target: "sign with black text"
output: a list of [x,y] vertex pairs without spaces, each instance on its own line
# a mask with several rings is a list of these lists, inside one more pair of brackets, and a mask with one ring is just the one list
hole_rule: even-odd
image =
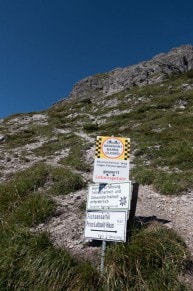
[[91,211],[90,211],[89,210],[86,214],[85,233],[85,238],[88,239],[104,240],[113,241],[121,241],[125,242],[126,240],[126,231],[127,213],[126,211],[114,212]]
[[130,209],[131,191],[131,182],[127,183],[123,183],[119,184],[118,183],[106,184],[94,184],[90,185],[89,190],[87,201],[87,210],[128,210]]

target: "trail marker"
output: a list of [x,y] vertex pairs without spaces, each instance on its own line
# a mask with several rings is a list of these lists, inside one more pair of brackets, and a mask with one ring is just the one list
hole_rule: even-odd
[[129,179],[130,153],[130,139],[128,138],[108,136],[97,136],[95,155],[93,177],[93,181],[97,184],[90,185],[87,202],[87,208],[85,226],[85,239],[89,239],[102,240],[101,265],[101,274],[104,269],[104,262],[106,245],[106,241],[119,241],[125,242],[126,240],[127,216],[130,209],[131,195],[131,182]]
[[114,212],[88,211],[87,213],[85,227],[85,238],[88,239],[93,239],[111,241],[126,241],[126,232],[127,212],[125,211]]

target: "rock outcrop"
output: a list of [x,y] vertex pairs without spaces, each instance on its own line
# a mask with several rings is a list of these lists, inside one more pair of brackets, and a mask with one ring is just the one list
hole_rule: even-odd
[[107,96],[135,86],[142,86],[150,84],[154,84],[162,81],[167,78],[173,74],[180,74],[188,71],[193,69],[193,46],[189,45],[185,45],[173,49],[167,53],[162,53],[156,56],[150,61],[145,61],[136,65],[131,66],[123,68],[118,68],[112,71],[106,73],[98,74],[83,79],[75,84],[72,91],[69,96],[70,99],[85,98],[93,98],[101,96],[99,95]]

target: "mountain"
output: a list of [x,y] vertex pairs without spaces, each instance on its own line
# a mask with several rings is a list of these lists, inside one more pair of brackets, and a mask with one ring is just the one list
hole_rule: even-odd
[[193,46],[189,45],[185,45],[178,48],[174,48],[168,53],[163,53],[156,56],[150,61],[145,61],[136,65],[128,67],[122,68],[118,68],[112,71],[106,73],[98,74],[86,78],[77,83],[74,87],[69,97],[71,99],[83,98],[87,97],[94,98],[100,96],[106,96],[114,94],[126,89],[129,89],[135,86],[142,86],[155,84],[163,81],[167,79],[172,75],[177,74],[175,75],[184,73],[193,69]]
[[[193,240],[193,168],[193,46],[185,45],[154,57],[153,59],[133,66],[122,68],[88,77],[77,83],[68,97],[59,101],[46,111],[13,115],[0,121],[0,222],[1,237],[0,242],[0,290],[55,290],[100,290],[101,278],[96,268],[100,263],[100,242],[85,242],[84,235],[85,211],[88,187],[92,180],[96,135],[131,137],[131,167],[130,176],[133,182],[140,184],[134,225],[135,231],[129,230],[128,234],[132,234],[128,244],[109,245],[107,252],[105,275],[108,279],[104,282],[105,290],[125,289],[138,290],[181,290],[184,280],[193,285],[191,275],[192,268]],[[178,273],[185,270],[181,278]],[[127,274],[130,269],[132,275]],[[81,262],[87,260],[86,264]],[[174,230],[178,232],[181,237]]]

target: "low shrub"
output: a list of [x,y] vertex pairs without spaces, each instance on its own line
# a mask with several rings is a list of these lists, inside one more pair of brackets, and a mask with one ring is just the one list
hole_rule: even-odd
[[89,132],[98,131],[100,128],[98,124],[86,124],[83,126],[83,130],[86,130],[84,131]]

